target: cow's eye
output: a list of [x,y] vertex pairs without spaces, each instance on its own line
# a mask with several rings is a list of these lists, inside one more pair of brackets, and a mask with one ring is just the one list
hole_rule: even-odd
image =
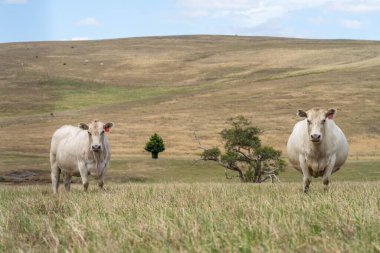
[[104,134],[104,130],[100,133],[103,135]]
[[92,135],[89,131],[88,133],[90,137]]
[[309,121],[308,119],[307,122],[310,126],[311,122],[310,119]]
[[327,121],[325,120],[326,119],[322,120],[322,124],[323,124]]

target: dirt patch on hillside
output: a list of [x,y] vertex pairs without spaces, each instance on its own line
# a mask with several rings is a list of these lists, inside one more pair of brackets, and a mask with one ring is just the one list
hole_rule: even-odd
[[[51,176],[50,171],[41,170],[35,169],[29,169],[27,170],[14,170],[1,174],[0,175],[0,183],[11,184],[51,184]],[[148,182],[149,178],[142,176],[127,176],[116,173],[107,173],[106,180],[110,182],[124,183],[129,182]],[[81,184],[81,178],[75,176],[71,179],[72,184]],[[61,173],[60,179],[60,183],[63,183],[63,176]],[[88,179],[93,180],[97,180],[93,175]]]
[[50,183],[50,172],[46,171],[31,169],[32,170],[16,170],[6,173],[5,174],[0,176],[0,183],[13,183],[18,184],[22,183],[31,184]]

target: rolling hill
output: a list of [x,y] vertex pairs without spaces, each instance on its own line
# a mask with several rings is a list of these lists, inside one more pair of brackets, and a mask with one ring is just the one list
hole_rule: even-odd
[[146,155],[142,148],[152,133],[157,132],[165,139],[167,150],[162,156],[166,159],[192,160],[199,152],[192,132],[197,131],[205,146],[221,146],[218,133],[224,128],[229,117],[243,115],[264,130],[263,142],[284,151],[288,136],[297,119],[296,110],[314,107],[334,107],[338,109],[336,121],[346,134],[350,144],[350,159],[370,159],[379,160],[380,122],[380,42],[343,40],[314,40],[262,37],[216,36],[173,36],[136,38],[94,41],[13,43],[0,45],[0,133],[1,137],[0,156],[0,170],[34,168],[48,171],[48,155],[51,135],[60,125],[88,122],[96,118],[105,121],[114,121],[116,126],[109,135],[114,157],[121,160]]

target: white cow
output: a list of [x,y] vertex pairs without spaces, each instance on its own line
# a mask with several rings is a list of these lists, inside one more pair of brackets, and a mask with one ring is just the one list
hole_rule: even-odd
[[302,110],[298,110],[298,116],[305,119],[296,123],[290,136],[287,145],[287,151],[289,160],[295,169],[303,173],[304,192],[307,193],[309,189],[309,185],[311,181],[311,177],[323,177],[324,190],[328,190],[329,179],[332,173],[338,171],[345,162],[348,155],[348,143],[341,129],[337,126],[333,120],[336,113],[335,109],[326,110],[314,108],[306,112]]
[[95,174],[98,178],[98,184],[101,189],[104,183],[104,175],[108,167],[109,161],[111,157],[111,149],[106,134],[114,124],[111,122],[105,123],[95,120],[88,124],[80,123],[78,127],[67,125],[65,125],[54,132],[52,139],[50,153],[51,173],[53,192],[57,194],[59,183],[60,172],[64,172],[64,183],[66,191],[70,191],[71,177],[74,176],[81,176],[84,189],[87,192],[88,184],[88,174]]

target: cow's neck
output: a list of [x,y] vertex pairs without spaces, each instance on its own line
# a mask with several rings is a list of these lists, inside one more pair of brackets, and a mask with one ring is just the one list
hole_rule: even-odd
[[318,158],[320,156],[324,156],[326,151],[325,146],[324,140],[323,140],[319,143],[314,143],[310,141],[309,141],[307,150],[308,154],[316,158]]
[[105,156],[105,152],[102,150],[97,152],[91,151],[90,151],[89,155],[89,159],[93,160],[95,163],[96,168],[99,169],[100,169],[100,166],[102,162],[103,161]]

